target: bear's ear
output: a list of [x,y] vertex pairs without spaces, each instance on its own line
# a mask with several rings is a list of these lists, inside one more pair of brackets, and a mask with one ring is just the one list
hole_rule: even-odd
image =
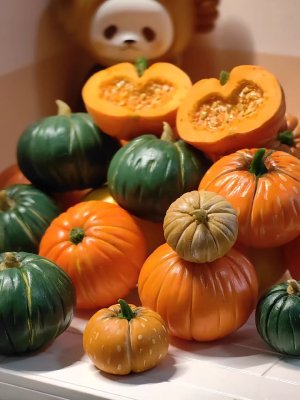
[[196,21],[195,31],[199,33],[205,33],[210,31],[214,28],[215,22],[219,14],[218,10],[219,0],[194,0],[195,3]]

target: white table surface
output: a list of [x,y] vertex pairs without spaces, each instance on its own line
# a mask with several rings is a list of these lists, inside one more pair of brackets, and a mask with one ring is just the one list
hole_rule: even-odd
[[[283,356],[272,351],[262,340],[256,331],[253,314],[246,324],[237,331],[223,339],[213,343],[201,343],[172,339],[168,355],[157,367],[144,373],[118,377],[103,373],[95,368],[83,351],[82,344],[82,332],[90,314],[76,316],[69,329],[56,339],[51,345],[36,354],[19,357],[0,357],[0,400],[52,400],[57,399],[84,400],[98,399],[121,400],[195,400],[224,400],[228,399],[275,400],[300,399],[300,358]],[[128,298],[129,302],[137,294],[133,292]]]

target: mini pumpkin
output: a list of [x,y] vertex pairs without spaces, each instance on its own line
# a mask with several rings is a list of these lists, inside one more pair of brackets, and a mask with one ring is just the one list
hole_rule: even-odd
[[82,95],[86,109],[98,126],[109,135],[122,139],[129,140],[146,132],[160,135],[162,122],[166,120],[171,126],[175,124],[177,110],[181,102],[192,85],[190,78],[183,70],[170,63],[160,62],[151,65],[147,68],[143,68],[142,72],[132,63],[120,63],[93,74],[83,86]]
[[186,97],[181,103],[178,110],[176,124],[179,136],[185,141],[207,153],[221,155],[230,153],[239,149],[250,147],[259,147],[273,137],[278,131],[285,121],[285,114],[286,108],[284,94],[280,84],[275,76],[267,70],[259,66],[253,65],[241,65],[236,67],[228,74],[221,74],[220,79],[213,78],[203,79],[194,84]]
[[300,227],[300,160],[286,152],[262,149],[244,149],[223,157],[214,163],[202,178],[198,189],[211,191],[225,197],[237,211],[239,224],[238,241],[247,246],[261,248],[278,247],[294,239],[299,235]]
[[12,164],[8,166],[8,167],[1,171],[0,176],[0,189],[4,189],[9,186],[15,184],[30,184],[29,180],[26,178],[20,170],[18,165],[16,164]]
[[283,247],[284,257],[286,264],[286,265],[290,272],[291,276],[295,279],[300,280],[300,234],[299,236],[290,242],[288,243]]
[[255,318],[257,330],[262,339],[272,348],[281,353],[296,356],[300,356],[300,282],[292,279],[285,282],[275,285],[260,298],[256,308]]
[[236,241],[238,230],[238,221],[236,211],[224,197],[208,191],[191,191],[184,194],[172,203],[168,209],[165,216],[163,225],[165,238],[167,242],[176,252],[180,257],[188,261],[201,263],[204,262],[210,262],[225,255]]
[[125,375],[131,372],[139,373],[154,367],[166,356],[169,344],[169,338],[165,323],[159,314],[149,309],[129,304],[124,300],[120,299],[117,304],[111,306],[100,310],[93,315],[87,324],[83,334],[83,346],[86,353],[98,369],[105,372],[117,375]]

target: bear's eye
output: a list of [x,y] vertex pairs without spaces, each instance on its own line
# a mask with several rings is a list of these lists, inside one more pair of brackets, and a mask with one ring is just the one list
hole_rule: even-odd
[[114,25],[109,25],[108,28],[107,26],[103,32],[103,34],[106,39],[110,39],[116,34],[118,30],[116,26]]
[[152,28],[148,27],[144,27],[142,30],[142,32],[144,36],[147,41],[151,42],[155,39],[156,35],[155,31]]

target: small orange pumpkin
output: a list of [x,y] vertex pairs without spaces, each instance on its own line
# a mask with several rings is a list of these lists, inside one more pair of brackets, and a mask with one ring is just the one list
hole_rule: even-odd
[[253,310],[257,301],[258,289],[257,277],[253,265],[242,253],[233,248],[224,256],[209,263],[195,263],[183,260],[177,254],[166,242],[153,252],[143,264],[138,281],[138,291],[143,306],[148,307],[159,313],[166,322],[171,335],[184,339],[202,341],[209,341],[221,338],[233,332],[245,323]]
[[285,245],[283,249],[284,251],[284,256],[286,263],[287,267],[289,270],[292,277],[293,278],[297,280],[300,280],[300,234],[297,238],[290,242]]
[[233,68],[229,75],[223,79],[223,74],[220,80],[213,78],[201,80],[195,83],[179,107],[176,122],[179,136],[185,141],[207,153],[222,155],[247,147],[259,147],[275,135],[284,122],[286,106],[283,90],[275,76],[264,68],[253,65],[242,65]]
[[121,299],[118,303],[107,308],[102,309],[95,313],[88,322],[83,334],[83,344],[84,350],[96,367],[102,371],[117,375],[124,375],[128,374],[132,371],[138,373],[154,367],[166,356],[168,350],[169,338],[165,323],[159,314],[151,310],[144,307],[137,307]]
[[20,167],[16,164],[12,164],[0,172],[0,189],[4,189],[9,186],[15,184],[30,184],[30,182],[23,174],[19,168]]
[[129,140],[141,134],[150,133],[160,135],[163,121],[168,122],[171,126],[175,124],[177,110],[182,100],[192,85],[190,78],[185,72],[171,63],[159,62],[151,65],[143,71],[141,77],[135,65],[128,63],[120,63],[93,74],[83,86],[82,95],[85,106],[97,125],[107,134],[123,140]]

